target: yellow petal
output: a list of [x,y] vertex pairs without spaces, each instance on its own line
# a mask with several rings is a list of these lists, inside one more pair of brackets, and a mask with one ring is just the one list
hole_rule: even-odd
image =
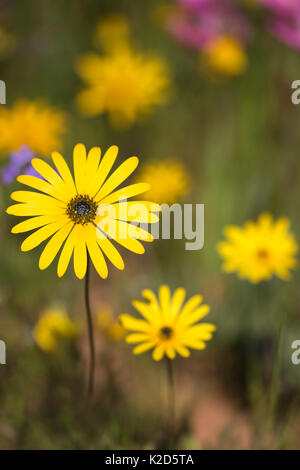
[[167,355],[169,359],[174,359],[176,354],[174,348],[171,346],[167,346],[166,349],[166,355]]
[[189,349],[182,345],[176,345],[175,348],[179,355],[180,355],[185,358],[190,356],[190,352]]
[[136,355],[140,354],[147,351],[148,350],[152,348],[153,348],[154,344],[153,342],[147,342],[140,344],[133,349],[133,353]]
[[68,201],[73,198],[76,194],[76,189],[73,177],[69,168],[66,162],[62,156],[57,152],[53,152],[52,155],[52,159],[59,173],[65,184],[64,190],[65,196],[65,200]]
[[65,209],[66,205],[62,202],[53,197],[48,195],[30,191],[16,191],[11,194],[10,198],[18,202],[27,203],[33,206],[47,207],[52,206],[50,207],[55,207]]
[[57,254],[63,243],[69,234],[73,226],[73,222],[70,222],[62,228],[57,232],[55,234],[50,240],[47,244],[42,253],[39,260],[39,268],[42,270],[47,268],[52,262]]
[[99,191],[96,196],[96,201],[99,201],[109,194],[130,176],[137,166],[139,161],[137,157],[130,157],[121,164],[115,171],[107,180],[103,185]]
[[183,308],[180,315],[180,319],[182,320],[189,315],[192,311],[196,309],[201,302],[202,302],[203,298],[201,295],[195,295],[190,298]]
[[94,177],[90,182],[90,190],[93,197],[95,196],[106,179],[116,159],[118,152],[118,147],[114,145],[109,148],[104,155],[101,161],[98,169]]
[[130,344],[143,342],[148,340],[149,338],[149,336],[145,334],[135,333],[134,334],[130,334],[125,338],[126,342]]
[[87,265],[87,255],[86,244],[85,227],[81,225],[78,225],[74,247],[74,270],[76,275],[79,279],[83,279],[86,273]]
[[164,355],[165,351],[165,349],[163,345],[160,345],[156,346],[152,354],[152,358],[156,361],[160,361]]
[[153,322],[153,316],[151,310],[149,310],[149,307],[144,303],[138,300],[133,300],[132,303],[135,309],[149,322]]
[[61,218],[61,219],[47,225],[39,229],[26,238],[23,242],[21,246],[21,251],[29,251],[37,246],[52,235],[69,222],[69,219],[65,216]]
[[88,237],[87,240],[87,247],[93,264],[99,275],[104,279],[106,279],[108,275],[108,270],[106,262],[101,250],[97,242],[95,235],[93,236],[95,237]]
[[57,220],[57,216],[55,215],[47,216],[49,215],[43,215],[41,216],[37,216],[26,220],[14,226],[11,230],[12,233],[21,233],[29,231],[40,227],[53,222]]
[[55,187],[55,189],[60,195],[62,200],[63,200],[65,193],[65,186],[64,182],[60,176],[58,174],[52,167],[42,160],[38,158],[35,158],[31,160],[31,164],[40,175]]
[[117,250],[108,238],[101,238],[101,239],[97,237],[97,242],[104,253],[110,261],[117,269],[122,270],[124,269],[124,264],[123,260],[121,256]]
[[58,276],[61,277],[63,276],[69,264],[73,251],[77,236],[78,225],[75,225],[73,229],[67,239],[64,245],[58,262],[57,271]]
[[84,193],[91,195],[89,196],[94,196],[95,192],[91,190],[91,181],[94,179],[98,169],[101,157],[101,151],[100,147],[94,147],[90,149],[90,150],[87,157],[86,168],[86,176],[84,186],[85,186],[84,191]]
[[123,314],[119,316],[121,323],[125,329],[130,330],[136,331],[149,332],[150,330],[150,326],[146,321],[138,319],[135,318],[130,315],[126,314]]
[[58,208],[54,206],[41,206],[22,203],[16,204],[11,206],[6,209],[6,212],[11,215],[20,216],[24,217],[25,216],[51,215],[55,215],[58,217],[65,214],[65,209],[61,208]]
[[163,285],[162,285],[159,290],[159,299],[162,315],[164,320],[168,322],[170,315],[170,295],[171,295],[169,286]]
[[73,162],[74,170],[75,184],[78,193],[81,194],[84,192],[84,186],[86,171],[86,150],[84,145],[79,143],[74,147],[73,154]]
[[124,202],[112,204],[115,210],[115,218],[118,220],[129,221],[133,221],[139,223],[155,223],[159,221],[159,217],[155,212],[160,212],[160,206],[154,203],[146,201],[122,201]]
[[17,177],[17,181],[23,184],[33,188],[44,193],[49,194],[49,195],[57,198],[65,202],[67,201],[67,196],[63,199],[62,200],[62,196],[57,190],[56,192],[55,186],[52,185],[46,181],[40,178],[30,175],[21,175]]
[[202,350],[206,348],[206,343],[203,341],[193,339],[189,338],[190,339],[184,339],[183,344],[184,342],[184,345],[197,350]]
[[186,290],[183,288],[178,288],[174,293],[171,301],[170,312],[171,310],[170,317],[171,322],[176,316],[180,310],[184,301],[186,294]]
[[212,334],[216,329],[215,325],[202,323],[191,327],[186,330],[185,337],[189,337],[190,339],[201,340],[208,340],[212,338]]
[[199,321],[210,312],[210,307],[207,305],[201,305],[200,307],[192,312],[189,313],[189,314],[179,318],[179,324],[182,326],[188,326]]
[[98,229],[108,235],[112,239],[129,250],[139,254],[144,254],[145,250],[142,244],[138,242],[135,238],[139,238],[144,239],[141,237],[151,236],[146,232],[142,233],[138,228],[131,226],[128,223],[110,219],[102,219],[98,225]]
[[120,189],[112,193],[104,198],[101,202],[101,204],[112,204],[116,202],[119,202],[125,199],[128,199],[142,193],[147,191],[150,189],[150,185],[147,183],[135,183],[137,184],[130,185]]

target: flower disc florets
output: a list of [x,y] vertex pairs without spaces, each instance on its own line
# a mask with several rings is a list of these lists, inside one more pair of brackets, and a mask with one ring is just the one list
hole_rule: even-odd
[[78,195],[72,199],[68,204],[66,212],[70,219],[75,223],[84,225],[94,220],[96,216],[97,205],[90,196],[86,195]]

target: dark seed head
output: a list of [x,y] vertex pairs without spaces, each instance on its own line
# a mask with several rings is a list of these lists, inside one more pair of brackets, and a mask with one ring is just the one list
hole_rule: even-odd
[[68,204],[66,212],[70,219],[75,223],[84,225],[88,223],[93,221],[96,217],[97,205],[88,195],[78,195],[72,199]]
[[173,329],[169,327],[165,326],[160,329],[160,333],[163,338],[166,339],[170,339],[173,334]]
[[90,205],[86,202],[82,201],[82,202],[77,203],[74,208],[78,215],[87,215],[91,209]]

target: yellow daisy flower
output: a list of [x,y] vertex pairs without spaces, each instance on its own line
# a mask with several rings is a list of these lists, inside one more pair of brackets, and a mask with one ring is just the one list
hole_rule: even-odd
[[[57,272],[59,277],[63,276],[74,252],[74,270],[77,277],[81,279],[86,275],[88,253],[97,271],[102,278],[106,278],[109,273],[104,255],[119,269],[124,269],[123,259],[111,241],[113,239],[122,246],[138,254],[144,253],[145,249],[139,240],[152,241],[153,237],[149,233],[129,222],[150,223],[158,221],[158,216],[152,213],[160,210],[159,205],[144,201],[126,201],[129,199],[148,190],[150,186],[145,183],[133,184],[122,188],[118,188],[131,174],[138,165],[138,157],[129,157],[108,177],[118,153],[118,146],[111,146],[100,160],[101,148],[93,147],[87,155],[84,144],[76,144],[73,154],[74,178],[62,156],[57,152],[51,153],[55,169],[39,158],[32,159],[32,165],[42,178],[23,174],[17,178],[18,181],[39,191],[17,191],[12,193],[11,198],[19,203],[9,207],[6,213],[18,216],[32,217],[12,227],[12,234],[35,230],[21,245],[21,251],[29,251],[51,237],[39,258],[39,269],[45,269],[50,265],[63,245],[58,263]],[[113,213],[109,210],[113,208]]]
[[116,342],[121,340],[125,334],[125,330],[118,320],[117,322],[110,307],[102,307],[98,312],[97,317],[97,324],[99,328],[106,337],[111,340]]
[[157,361],[162,359],[164,355],[171,359],[175,359],[176,353],[187,358],[190,354],[189,348],[200,350],[205,349],[206,345],[205,341],[210,340],[215,329],[215,325],[208,323],[199,323],[200,320],[209,313],[210,309],[208,305],[200,305],[202,301],[202,295],[196,295],[192,297],[183,305],[186,293],[184,288],[178,288],[172,296],[168,286],[162,285],[159,290],[159,299],[151,290],[147,289],[142,292],[146,302],[134,300],[133,305],[140,313],[143,319],[139,319],[127,314],[121,314],[120,319],[122,324],[126,330],[135,331],[126,337],[126,343],[139,343],[133,350],[133,354],[140,354],[148,350],[153,349],[152,358]]
[[10,152],[15,151],[25,145],[29,147],[31,151],[39,155],[48,156],[53,148],[60,148],[61,144],[61,135],[66,131],[66,115],[62,112],[54,109],[41,101],[34,101],[22,100],[15,103],[11,110],[5,106],[0,106],[0,126],[1,130],[0,137],[0,152]]
[[209,44],[206,50],[202,53],[201,58],[204,66],[207,67],[208,71],[213,71],[228,77],[240,75],[244,72],[247,66],[247,59],[243,45],[233,37],[222,36],[217,38]]
[[78,331],[77,325],[72,321],[64,310],[55,308],[56,309],[51,308],[44,311],[36,324],[34,328],[33,334],[35,341],[39,348],[48,353],[52,353],[56,351],[61,342],[66,339],[73,339],[77,335]]
[[156,201],[160,204],[165,203],[171,204],[179,200],[188,192],[189,182],[189,176],[184,166],[180,162],[170,160],[165,162],[155,163],[151,163],[144,165],[143,169],[140,174],[140,180],[148,182],[152,188],[146,193],[146,197]]
[[297,264],[295,257],[298,247],[293,235],[289,230],[290,222],[285,218],[281,218],[274,222],[271,215],[267,213],[262,213],[256,222],[249,221],[243,227],[233,226],[226,227],[224,233],[227,240],[218,244],[218,251],[224,262],[222,267],[225,272],[237,272],[239,277],[243,279],[247,279],[253,283],[271,279],[273,275],[277,275],[280,279],[287,280],[290,278],[290,269],[294,268]]
[[167,88],[169,84],[169,76],[166,64],[162,59],[133,52],[129,47],[118,47],[113,53],[100,56],[95,53],[85,54],[78,60],[76,69],[80,77],[87,84],[86,88],[77,95],[76,101],[79,111],[88,118],[107,112],[112,124],[118,126],[127,126],[132,124],[141,116],[149,113],[154,106],[165,102]]

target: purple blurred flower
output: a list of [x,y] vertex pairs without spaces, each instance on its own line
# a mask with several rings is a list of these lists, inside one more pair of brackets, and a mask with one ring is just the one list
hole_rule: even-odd
[[273,11],[274,13],[279,14],[295,14],[299,12],[300,6],[299,0],[261,0],[261,3]]
[[22,146],[19,150],[15,151],[10,154],[10,161],[8,165],[2,169],[2,180],[3,184],[7,185],[11,184],[16,177],[22,173],[23,174],[31,175],[41,177],[38,173],[32,166],[30,163],[35,156],[31,150],[26,146]]
[[204,48],[212,41],[221,36],[231,36],[243,42],[247,42],[251,38],[252,29],[247,19],[231,0],[177,0],[182,8],[171,13],[167,20],[167,28],[171,34],[184,44],[200,49]]
[[275,37],[291,47],[300,50],[300,4],[299,0],[262,0],[262,2],[272,13],[271,17],[269,18],[268,27],[270,31]]

